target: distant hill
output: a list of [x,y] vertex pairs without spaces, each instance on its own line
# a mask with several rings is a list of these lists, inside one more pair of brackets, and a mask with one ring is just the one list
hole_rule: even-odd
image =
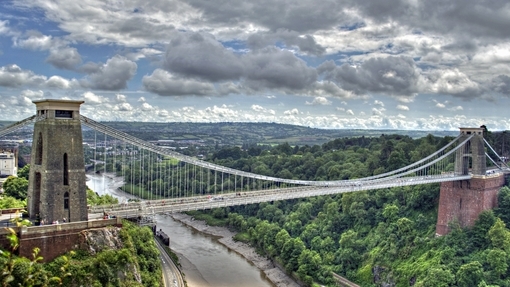
[[384,134],[397,134],[406,135],[416,139],[430,134],[441,137],[448,136],[455,136],[459,133],[455,131],[421,131],[399,130],[373,130],[351,129],[320,129],[294,125],[271,123],[239,123],[235,122],[215,123],[156,123],[134,122],[103,122],[107,125],[147,140],[203,140],[209,143],[213,142],[223,144],[240,145],[244,143],[273,144],[277,144],[287,142],[292,145],[307,145],[321,144],[340,137],[378,137]]
[[[378,137],[384,134],[397,134],[406,135],[416,139],[430,134],[441,137],[458,135],[458,131],[425,131],[403,130],[378,130],[356,129],[321,129],[287,124],[267,123],[243,123],[235,122],[213,123],[198,123],[176,122],[167,123],[145,122],[102,122],[102,123],[122,131],[145,140],[202,140],[208,144],[215,143],[233,145],[241,145],[245,143],[270,144],[278,144],[286,142],[292,145],[310,145],[321,144],[337,138],[346,137]],[[9,125],[15,122],[0,121],[0,129],[4,126]],[[90,130],[85,129],[84,137],[91,137]]]

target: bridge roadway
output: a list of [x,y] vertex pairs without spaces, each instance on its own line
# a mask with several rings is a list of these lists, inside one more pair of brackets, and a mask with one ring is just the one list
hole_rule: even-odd
[[212,195],[155,200],[149,200],[137,202],[131,202],[122,204],[94,206],[89,209],[89,216],[94,215],[107,213],[108,215],[126,218],[133,218],[146,215],[189,211],[194,210],[202,210],[220,207],[235,206],[257,203],[325,195],[395,187],[400,186],[407,186],[450,181],[467,180],[472,178],[472,175],[456,175],[452,173],[445,173],[440,175],[398,178],[384,179],[356,182],[350,181],[343,184],[336,182],[331,186],[309,186],[252,191],[228,193]]

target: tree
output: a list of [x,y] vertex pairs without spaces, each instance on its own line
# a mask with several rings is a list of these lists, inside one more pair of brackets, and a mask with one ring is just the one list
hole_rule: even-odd
[[312,251],[308,249],[304,249],[299,256],[298,261],[299,267],[297,272],[302,279],[311,278],[318,273],[322,264],[322,260],[320,256],[316,251]]
[[336,257],[336,261],[340,264],[346,274],[348,271],[353,270],[359,266],[361,259],[361,251],[363,251],[363,246],[361,242],[358,238],[358,233],[350,229],[343,233],[342,234],[339,243],[340,248],[337,251]]
[[501,275],[505,274],[508,269],[508,257],[506,252],[502,250],[496,249],[494,249],[489,251],[487,255],[487,261],[498,277],[503,276]]
[[429,287],[446,287],[450,286],[454,281],[455,277],[449,269],[444,266],[439,266],[428,269],[427,274],[420,285],[419,283],[418,286]]
[[498,196],[498,206],[495,210],[496,215],[503,220],[506,224],[510,224],[510,188],[507,186],[505,186],[500,189]]
[[301,239],[300,238],[296,238],[288,241],[284,244],[282,251],[282,255],[286,259],[287,265],[286,263],[285,267],[287,271],[296,271],[299,266],[298,259],[302,252],[306,249],[305,245]]
[[460,287],[469,287],[476,286],[482,281],[483,277],[483,269],[481,264],[477,261],[472,261],[472,262],[462,265],[457,272],[456,276],[458,285]]
[[28,180],[29,180],[30,167],[29,163],[22,168],[18,170],[17,175],[20,178],[24,178]]
[[89,189],[87,189],[87,204],[92,205],[99,205],[114,204],[118,204],[118,199],[108,194],[103,195],[101,196]]
[[390,204],[385,206],[382,215],[386,218],[388,222],[392,222],[396,219],[398,215],[399,209],[396,205],[392,204]]
[[11,196],[17,199],[23,200],[26,199],[28,191],[28,187],[29,181],[26,179],[13,176],[9,176],[3,185],[3,188],[6,195]]
[[22,208],[26,206],[26,202],[13,198],[15,197],[8,196],[4,196],[0,198],[0,209],[20,208]]
[[505,224],[501,219],[497,218],[495,223],[490,229],[488,233],[489,239],[491,240],[493,247],[507,251],[510,251],[510,233],[506,228]]

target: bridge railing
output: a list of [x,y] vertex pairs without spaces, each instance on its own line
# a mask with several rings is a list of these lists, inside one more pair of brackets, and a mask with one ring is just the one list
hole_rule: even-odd
[[91,209],[90,212],[105,212],[109,214],[127,218],[143,216],[150,214],[158,214],[170,212],[179,212],[195,210],[201,210],[221,207],[234,206],[266,202],[292,199],[324,195],[331,195],[341,193],[354,192],[368,190],[390,188],[400,186],[407,186],[423,184],[436,183],[447,181],[464,180],[470,179],[472,175],[456,175],[453,173],[445,173],[441,175],[422,177],[406,177],[383,181],[372,181],[353,183],[349,185],[323,187],[325,186],[311,186],[292,188],[254,191],[239,194],[233,193],[222,195],[217,198],[196,197],[183,198],[179,200],[168,201],[164,200],[156,200],[145,202],[143,208],[135,203],[127,205],[122,204],[116,205],[107,205],[99,206],[95,209]]

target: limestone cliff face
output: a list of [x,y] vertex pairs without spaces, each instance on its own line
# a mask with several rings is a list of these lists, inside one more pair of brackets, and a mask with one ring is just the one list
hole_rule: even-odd
[[108,250],[119,250],[123,248],[123,244],[120,238],[120,228],[116,227],[104,227],[106,228],[89,229],[81,232],[84,238],[84,242],[81,248],[88,251],[90,255],[94,255],[101,251]]
[[[113,227],[107,227],[94,229],[90,229],[82,231],[81,234],[84,240],[80,247],[82,249],[87,251],[92,256],[93,256],[100,252],[110,250],[120,250],[125,246],[120,238],[120,232],[121,228],[111,226]],[[142,283],[141,276],[137,264],[127,263],[126,269],[118,270],[116,275],[122,280],[125,278],[134,277],[137,282]],[[128,276],[130,272],[133,276]]]

